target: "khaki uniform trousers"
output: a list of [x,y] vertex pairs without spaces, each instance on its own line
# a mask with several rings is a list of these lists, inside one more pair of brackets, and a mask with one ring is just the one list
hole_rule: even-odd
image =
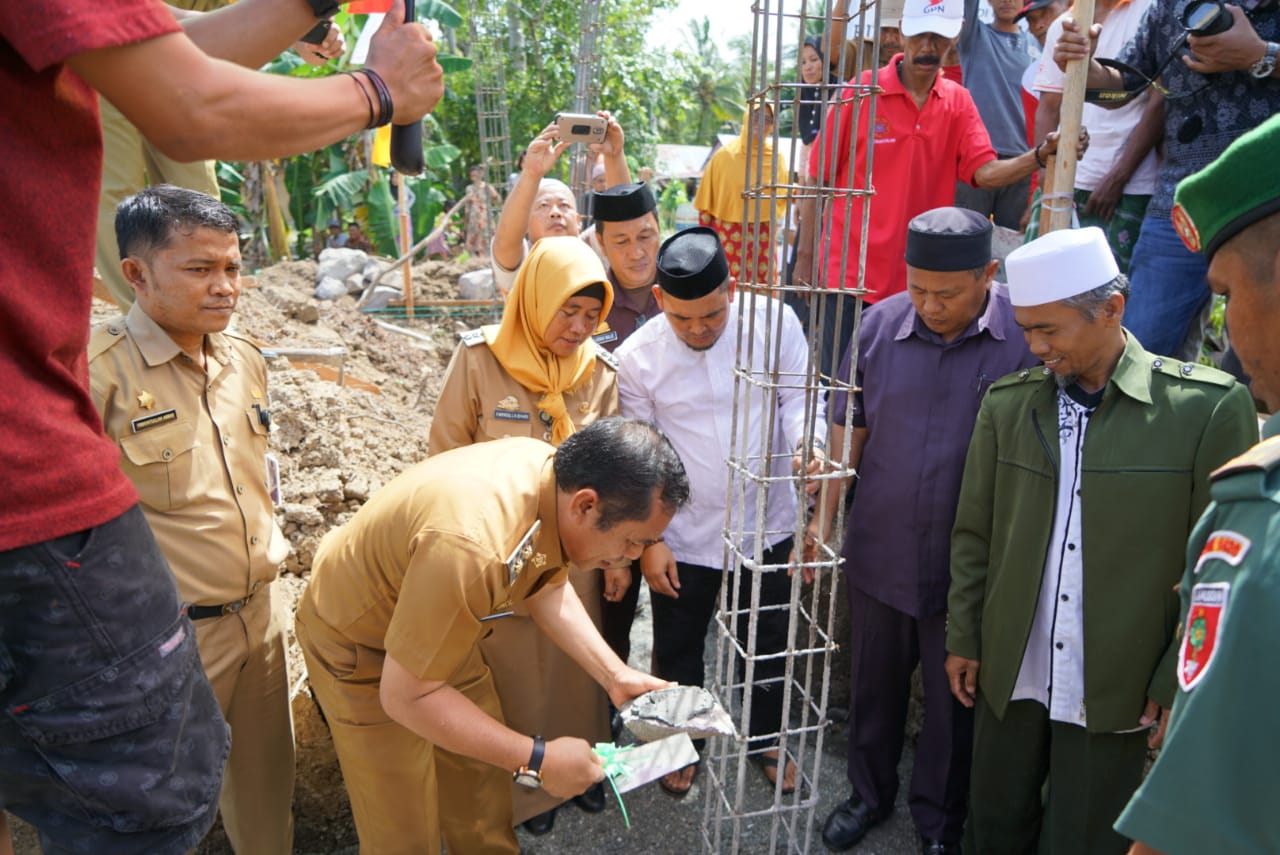
[[199,652],[203,667],[231,732],[231,749],[224,775],[219,805],[227,834],[236,855],[283,855],[292,851],[293,821],[291,810],[295,773],[295,753],[281,603],[274,583],[259,591],[238,613],[195,622]]
[[[354,815],[361,855],[439,855],[442,835],[449,852],[464,855],[518,855],[520,850],[512,828],[510,788],[513,773],[438,748],[391,719],[381,708],[379,689],[384,652],[356,646],[330,632],[303,601],[295,620],[296,633],[306,661],[309,681],[330,729]],[[449,684],[498,721],[503,720],[491,674],[475,648]]]
[[109,101],[104,98],[100,100],[103,142],[103,168],[96,241],[95,266],[99,276],[117,304],[126,311],[134,301],[134,291],[123,277],[115,229],[116,208],[121,201],[148,186],[166,183],[202,192],[218,199],[219,193],[214,160],[183,163],[170,159],[153,146]]

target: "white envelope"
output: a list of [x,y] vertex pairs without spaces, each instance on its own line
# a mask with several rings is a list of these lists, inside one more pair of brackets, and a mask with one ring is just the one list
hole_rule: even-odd
[[689,736],[681,733],[652,742],[635,746],[615,755],[618,767],[612,776],[615,788],[621,793],[627,792],[698,761],[698,755]]

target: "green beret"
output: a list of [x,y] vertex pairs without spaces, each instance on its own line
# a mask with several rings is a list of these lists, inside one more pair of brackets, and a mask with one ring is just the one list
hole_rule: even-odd
[[1211,164],[1180,182],[1176,189],[1172,223],[1186,246],[1194,252],[1202,252],[1209,260],[1223,244],[1252,224],[1280,210],[1280,183],[1265,178],[1275,166],[1280,150],[1280,115],[1276,115],[1237,139]]

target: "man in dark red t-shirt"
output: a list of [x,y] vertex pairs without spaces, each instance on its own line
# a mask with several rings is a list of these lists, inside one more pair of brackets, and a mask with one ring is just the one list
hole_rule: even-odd
[[[182,853],[195,846],[214,818],[229,737],[196,655],[194,628],[184,614],[166,565],[136,504],[137,495],[118,467],[118,449],[104,434],[88,392],[86,355],[96,203],[102,169],[96,88],[159,148],[174,159],[221,158],[251,160],[285,156],[329,144],[378,121],[412,122],[433,108],[443,92],[442,74],[425,28],[403,24],[403,7],[394,8],[370,51],[368,76],[302,80],[259,74],[206,55],[202,50],[256,68],[338,7],[336,0],[248,0],[190,22],[189,39],[159,0],[65,0],[55,12],[46,4],[0,3],[0,201],[25,215],[0,222],[0,243],[8,251],[0,272],[0,453],[0,592],[0,746],[0,805],[38,827],[45,852]],[[181,456],[161,451],[159,466],[182,466]],[[378,82],[384,83],[393,105],[382,110]]]

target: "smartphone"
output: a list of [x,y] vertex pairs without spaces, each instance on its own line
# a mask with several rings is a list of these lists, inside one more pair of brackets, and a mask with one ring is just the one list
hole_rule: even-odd
[[332,25],[330,20],[321,20],[299,39],[299,41],[309,44],[319,45],[323,43]]
[[607,129],[607,120],[600,116],[589,114],[560,113],[556,117],[559,140],[574,143],[600,143],[604,142]]

